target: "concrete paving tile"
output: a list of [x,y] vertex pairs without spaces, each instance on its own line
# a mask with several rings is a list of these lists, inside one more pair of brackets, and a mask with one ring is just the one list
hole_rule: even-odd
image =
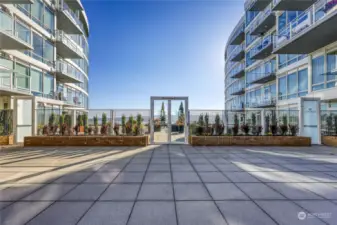
[[141,183],[143,180],[145,172],[121,172],[113,182],[114,183]]
[[284,197],[277,192],[272,189],[266,185],[261,183],[237,183],[237,186],[246,194],[251,198],[254,199],[285,199]]
[[28,223],[27,225],[40,225],[44,224],[53,225],[74,225],[81,217],[88,210],[92,203],[90,202],[56,202]]
[[297,205],[298,204],[309,212],[311,214],[307,214],[307,218],[313,217],[317,217],[321,219],[327,223],[333,225],[337,224],[336,220],[337,210],[337,205],[334,204],[329,201],[302,201],[296,201]]
[[82,218],[78,224],[79,225],[126,225],[129,215],[130,215],[133,204],[133,202],[96,202],[83,218]]
[[[4,208],[13,203],[15,202],[6,201],[8,202],[0,202],[0,210]],[[0,212],[0,216],[1,218],[1,214]]]
[[315,193],[316,194],[323,197],[327,199],[336,200],[337,198],[337,193],[336,188],[333,187],[328,184],[320,183],[300,183],[299,185],[303,188]]
[[311,179],[316,180],[322,182],[337,182],[337,177],[332,176],[328,174],[321,172],[298,172],[302,175]]
[[140,185],[138,184],[111,184],[108,188],[102,195],[99,200],[136,200],[137,194],[140,187]]
[[106,172],[102,173],[96,172],[87,178],[84,182],[85,183],[111,183],[116,177],[119,173],[117,172]]
[[28,201],[33,201],[31,200],[38,201],[48,201],[57,200],[59,199],[69,191],[77,185],[74,184],[50,184],[46,185],[40,189],[32,193],[23,199],[23,200]]
[[76,200],[81,201],[86,200],[93,201],[97,200],[104,190],[107,188],[108,184],[81,184],[64,196],[63,195],[62,200],[72,200],[72,201]]
[[90,172],[75,172],[77,173],[73,173],[67,174],[52,182],[55,183],[80,183],[89,177],[89,176],[93,174]]
[[179,223],[179,224],[188,225],[225,225],[227,224],[221,213],[219,211],[213,201],[198,201],[188,202],[180,201],[176,203],[177,211],[177,215]]
[[312,192],[305,189],[297,183],[268,183],[267,185],[271,187],[278,192],[285,196],[286,198],[294,200],[303,199],[322,199],[322,198]]
[[170,165],[168,164],[160,164],[162,165],[154,164],[150,164],[150,167],[149,165],[148,171],[155,172],[169,172],[170,170]]
[[216,183],[231,182],[220,172],[198,172],[203,182],[212,182]]
[[223,172],[226,176],[227,177],[233,182],[261,182],[258,180],[247,172]]
[[146,170],[148,166],[147,164],[129,164],[128,167],[127,165],[123,171],[132,172],[142,172],[146,171]]
[[256,201],[257,204],[275,220],[278,224],[283,225],[319,225],[324,224],[324,223],[316,218],[308,219],[302,219],[304,220],[299,219],[299,212],[301,217],[302,212],[307,213],[307,212],[298,206],[293,203],[289,201]]
[[0,201],[15,201],[20,199],[24,197],[33,192],[39,188],[43,186],[43,184],[14,184],[7,188],[0,190]]
[[227,171],[238,172],[243,171],[242,169],[237,166],[233,164],[220,164],[216,165],[219,170],[222,171]]
[[189,164],[182,165],[180,164],[172,164],[171,167],[172,171],[176,171],[187,172],[192,172],[194,171],[193,167]]
[[169,172],[147,172],[144,182],[147,183],[164,183],[171,182],[171,173]]
[[49,202],[45,201],[43,202],[17,202],[13,204],[2,210],[0,214],[1,216],[1,225],[21,225],[25,224],[31,219],[43,210],[53,203],[53,202],[49,201]]
[[173,182],[201,182],[197,174],[198,173],[192,172],[173,172]]
[[210,164],[210,163],[207,159],[203,158],[192,158],[190,159],[191,163],[196,164]]
[[154,202],[145,202],[141,201],[143,202],[136,202],[136,203],[132,212],[128,225],[148,225],[153,224],[153,225],[157,224],[164,225],[176,225],[176,216],[175,211],[174,202],[162,202],[158,201]]
[[178,200],[212,200],[203,184],[191,183],[177,183],[175,184],[174,185],[175,199]]
[[173,200],[173,189],[172,184],[143,184],[141,187],[141,189],[138,198],[140,200]]
[[213,166],[214,165],[202,164],[198,164],[194,165],[194,167],[195,168],[197,172],[218,172],[218,169]]
[[214,200],[248,200],[249,198],[239,189],[233,184],[231,183],[206,183],[206,186],[211,195]]
[[229,225],[265,225],[276,225],[276,223],[264,212],[254,203],[251,201],[217,201],[216,203],[220,209],[222,213],[226,219]]

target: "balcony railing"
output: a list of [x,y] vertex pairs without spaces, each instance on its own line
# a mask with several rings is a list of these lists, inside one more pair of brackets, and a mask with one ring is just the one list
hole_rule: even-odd
[[70,63],[60,60],[59,59],[56,63],[56,71],[60,73],[64,74],[74,79],[75,80],[80,81],[82,80],[82,76],[80,71],[72,65]]
[[[15,20],[9,15],[0,9],[0,33],[4,33],[4,34],[8,35],[12,40],[11,40],[6,40],[1,34],[0,41],[0,47],[4,49],[32,49],[31,39],[30,38],[31,34],[30,30],[26,31],[21,29],[22,30],[15,30],[14,25]],[[13,44],[13,40],[14,40],[15,40]]]
[[240,61],[244,58],[244,54],[245,44],[243,43],[239,45],[230,53],[230,55],[229,60],[234,61]]
[[[252,24],[249,27],[250,32],[251,30],[251,35],[257,35],[261,33],[263,33],[267,31],[274,26],[276,22],[276,18],[273,11],[272,10],[272,4],[269,4],[264,10],[264,11],[259,14],[254,20]],[[269,16],[273,16],[273,18],[271,17]],[[269,19],[268,20],[268,21],[265,20]]]
[[241,111],[245,109],[243,101],[241,104],[235,104],[231,105],[231,110],[236,111]]
[[[56,33],[56,39],[58,42],[62,42],[64,44],[79,56],[81,56],[78,58],[83,58],[83,51],[81,47],[73,40],[64,32],[60,30],[57,30]],[[68,56],[64,58],[73,58]]]
[[287,25],[286,28],[282,29],[274,39],[274,48],[280,48],[291,40],[297,37],[305,32],[326,18],[332,12],[337,10],[337,1],[333,0],[334,1],[324,0],[319,0],[313,5]]
[[30,93],[31,81],[31,77],[17,72],[7,72],[1,71],[0,74],[0,88],[2,89],[6,89],[9,91],[16,91],[23,92],[28,94]]
[[76,13],[72,11],[72,10],[64,0],[61,3],[61,8],[63,12],[64,10],[64,13],[68,14],[69,17],[73,19],[73,22],[81,28],[82,32],[84,31],[84,27],[82,23],[78,17],[77,17]]
[[[245,24],[245,20],[244,22],[245,17],[242,17],[239,22],[237,26],[234,29],[234,30],[231,34],[228,40],[229,40],[230,45],[236,45],[241,43],[244,39],[244,34]],[[241,37],[239,39],[239,36],[243,36]]]
[[[237,76],[240,72],[244,72],[245,66],[245,62],[241,62],[231,69],[231,70],[228,74],[229,77],[236,78],[236,74]],[[244,76],[244,73],[243,74]]]
[[267,36],[262,38],[259,42],[251,51],[250,57],[253,59],[262,59],[270,55],[272,50],[271,48],[270,51],[267,51],[269,47],[273,46],[272,45],[273,39],[271,35],[269,35]]
[[245,88],[245,84],[244,80],[238,80],[232,84],[230,88],[230,92],[229,90],[230,95],[240,95],[244,93]]
[[257,73],[253,73],[249,80],[250,81],[246,80],[251,84],[260,83],[264,83],[276,78],[275,76],[276,70],[276,64],[275,60],[271,60],[273,61],[269,61],[261,65],[260,68]]
[[246,104],[248,108],[261,108],[274,107],[276,104],[276,96],[266,96],[264,97],[259,97],[254,99],[250,99],[248,103]]
[[251,10],[254,11],[260,11],[264,9],[272,0],[245,0],[244,7],[245,11]]

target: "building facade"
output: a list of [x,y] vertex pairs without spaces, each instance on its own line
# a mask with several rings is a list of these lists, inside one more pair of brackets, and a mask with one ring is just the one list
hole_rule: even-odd
[[330,110],[337,109],[337,27],[335,23],[337,19],[337,0],[246,0],[244,6],[244,14],[232,32],[228,40],[225,51],[225,110],[242,111],[258,109],[300,110],[300,99],[304,97],[320,99],[320,110]]
[[89,79],[89,47],[88,43],[89,27],[87,16],[80,0],[0,0],[0,110],[7,109],[13,109],[16,116],[15,122],[19,123],[20,114],[26,115],[27,111],[32,111],[32,132],[26,132],[27,134],[34,133],[37,125],[34,121],[36,117],[35,113],[40,109],[75,109],[79,111],[87,111],[89,95],[88,87]]

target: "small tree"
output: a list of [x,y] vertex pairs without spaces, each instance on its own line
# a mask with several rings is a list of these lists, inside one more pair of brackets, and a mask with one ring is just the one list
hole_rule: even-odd
[[334,118],[334,127],[335,135],[337,135],[337,115],[335,115]]
[[96,116],[94,116],[94,134],[97,135],[98,133],[98,117]]
[[166,115],[164,102],[162,102],[162,104],[160,112],[160,120],[162,125],[164,125],[166,122]]
[[87,127],[88,123],[88,116],[85,112],[82,116],[83,124],[83,126]]
[[204,118],[203,114],[200,114],[198,120],[198,125],[200,126],[204,126]]
[[257,135],[257,131],[256,120],[256,114],[254,113],[252,113],[252,118],[251,116],[252,124],[252,133],[255,135]]
[[268,134],[270,131],[269,126],[270,128],[270,117],[271,116],[267,115],[266,114],[265,119],[266,131],[264,131]]
[[283,115],[282,118],[282,125],[280,125],[280,127],[282,135],[286,135],[288,131],[288,120],[287,115]]
[[141,133],[143,119],[141,114],[137,114],[136,121],[136,126],[134,126],[134,131],[135,135],[140,135]]
[[102,126],[105,125],[107,125],[107,117],[106,113],[102,113]]
[[52,127],[54,125],[55,121],[55,115],[56,114],[52,113],[51,114],[49,117],[49,124],[48,122],[49,127]]
[[238,135],[239,129],[239,123],[238,116],[236,113],[234,116],[234,125],[232,129],[233,133],[234,136]]
[[126,132],[126,117],[123,113],[121,120],[122,129],[122,133],[125,134]]

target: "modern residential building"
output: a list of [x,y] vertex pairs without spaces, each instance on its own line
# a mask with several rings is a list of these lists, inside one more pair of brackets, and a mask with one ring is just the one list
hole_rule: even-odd
[[36,132],[36,120],[38,109],[75,109],[79,111],[86,111],[88,107],[89,55],[89,47],[88,43],[89,27],[87,16],[80,0],[0,0],[0,109],[14,109],[16,134],[18,142],[24,136]]
[[327,110],[337,109],[337,0],[246,0],[244,6],[244,14],[232,32],[228,40],[225,51],[225,110],[244,111],[254,109],[301,110],[301,99],[307,99],[311,98],[320,99],[320,110]]

